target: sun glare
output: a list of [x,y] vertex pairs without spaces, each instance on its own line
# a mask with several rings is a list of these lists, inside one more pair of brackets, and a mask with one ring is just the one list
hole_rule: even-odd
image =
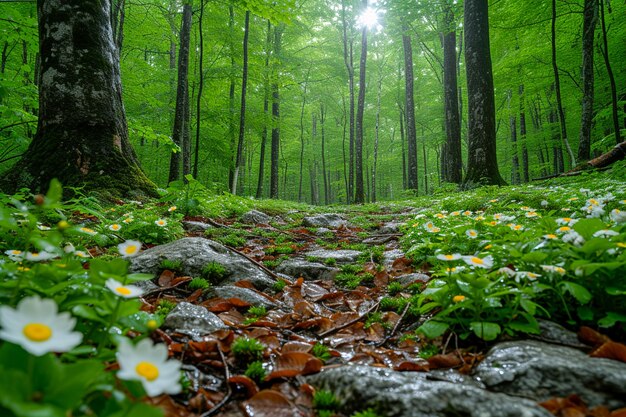
[[364,26],[371,29],[377,26],[379,17],[377,11],[373,8],[369,7],[358,17],[358,23],[360,26]]

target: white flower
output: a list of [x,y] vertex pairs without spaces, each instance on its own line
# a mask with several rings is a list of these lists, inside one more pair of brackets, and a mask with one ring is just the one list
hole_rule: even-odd
[[177,206],[172,206],[168,208],[168,212],[172,212],[176,210],[177,208]]
[[524,271],[520,271],[516,273],[516,277],[521,278],[525,278],[531,280],[535,280],[541,276],[541,275],[532,272]]
[[465,232],[468,238],[473,239],[477,238],[478,234],[478,232],[477,231],[473,229],[470,229]]
[[558,218],[555,222],[559,225],[573,226],[578,220],[579,219],[576,219],[568,217],[563,217],[565,218]]
[[542,200],[540,203],[541,206],[545,208],[546,207],[550,204],[549,203],[547,200]]
[[124,257],[130,257],[134,256],[138,254],[140,249],[141,249],[142,243],[137,241],[129,240],[122,243],[118,244],[118,250],[120,254]]
[[65,253],[72,253],[76,250],[73,244],[71,243],[67,243],[63,250],[64,250]]
[[4,253],[13,261],[18,261],[24,258],[24,252],[20,250],[14,249],[10,250],[6,250]]
[[130,217],[127,217],[122,221],[127,224],[131,223],[134,219],[132,216],[128,216]]
[[48,231],[52,229],[48,226],[46,226],[40,223],[38,223],[37,226],[38,229],[42,231]]
[[117,232],[117,231],[121,230],[122,226],[116,223],[117,224],[112,224],[108,226],[109,230]]
[[157,226],[163,227],[167,225],[167,221],[164,219],[159,219],[154,222]]
[[439,254],[438,256],[437,254],[437,259],[447,261],[453,261],[461,259],[461,255],[459,254]]
[[446,272],[449,274],[453,274],[458,273],[464,270],[466,268],[463,266],[460,266],[456,267],[446,268]]
[[98,233],[94,230],[86,227],[83,227],[79,228],[79,232],[80,231],[87,234],[91,235],[95,235]]
[[90,258],[91,256],[91,255],[84,251],[79,251],[81,250],[74,252],[74,255],[81,258]]
[[493,257],[490,255],[483,258],[479,258],[475,256],[463,256],[462,258],[467,264],[471,266],[475,266],[487,269],[491,268],[493,265]]
[[547,265],[541,265],[542,269],[547,272],[551,272],[560,274],[561,275],[565,275],[566,271],[565,269],[559,266]]
[[124,380],[137,380],[141,382],[146,392],[149,396],[157,396],[164,393],[169,394],[176,394],[181,392],[182,388],[179,382],[181,363],[175,360],[167,360],[168,355],[166,346],[162,344],[154,345],[150,339],[143,339],[135,347],[126,339],[121,339],[116,356],[120,367],[117,377]]
[[612,236],[616,236],[620,234],[619,233],[613,230],[605,229],[604,230],[600,230],[594,233],[593,236],[594,237],[599,237],[608,238]]
[[82,341],[82,333],[72,332],[76,321],[68,312],[58,313],[57,304],[52,300],[33,296],[21,300],[15,309],[7,306],[0,306],[0,323],[3,327],[0,331],[0,338],[19,345],[33,355],[40,356],[49,352],[68,352]]
[[590,205],[583,208],[583,210],[587,212],[587,217],[590,218],[598,218],[602,217],[605,213],[605,211],[602,206],[598,205]]
[[499,269],[498,268],[497,273],[500,274],[505,275],[509,277],[514,277],[516,274],[516,272],[512,269],[508,267],[503,267]]
[[137,286],[129,285],[124,285],[112,278],[109,278],[105,283],[106,287],[108,288],[117,295],[126,298],[133,298],[141,296],[143,294],[143,290]]
[[613,222],[618,223],[622,223],[626,222],[626,211],[622,211],[618,209],[615,209],[610,212],[610,217]]
[[563,242],[570,243],[578,247],[582,246],[582,243],[583,245],[585,241],[584,239],[580,234],[573,230],[572,230],[565,234],[564,234],[562,238]]
[[55,254],[44,251],[40,251],[42,252],[26,252],[25,259],[31,261],[44,261],[56,258],[58,256]]

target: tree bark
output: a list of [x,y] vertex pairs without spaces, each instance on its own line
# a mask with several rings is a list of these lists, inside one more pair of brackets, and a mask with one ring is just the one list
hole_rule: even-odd
[[403,41],[403,46],[405,73],[405,100],[406,122],[407,154],[407,188],[417,193],[419,189],[418,178],[416,131],[415,120],[414,85],[413,64],[411,38],[407,33],[408,27],[404,26],[402,39]]
[[324,179],[324,201],[327,206],[329,203],[329,193],[330,195],[329,183],[326,172],[326,165],[325,134],[325,130],[326,110],[324,104],[320,102],[320,115],[321,137],[321,154],[322,168],[322,172]]
[[620,124],[618,114],[618,110],[617,89],[615,79],[609,57],[607,33],[604,8],[604,4],[605,0],[598,0],[600,3],[600,15],[603,39],[603,48],[601,48],[610,83],[611,96],[612,100],[612,115],[614,127],[614,132],[617,145],[621,144],[621,139]]
[[[365,201],[364,183],[363,162],[363,139],[364,141],[363,123],[365,99],[366,85],[367,44],[367,36],[368,30],[366,25],[362,30],[360,63],[359,72],[359,92],[357,105],[355,141],[355,193],[354,202],[362,205]],[[367,9],[367,0],[363,0],[363,10]]]
[[262,198],[263,192],[265,161],[265,155],[268,132],[269,95],[269,63],[271,44],[271,22],[268,18],[267,23],[267,29],[265,51],[264,82],[263,125],[260,154],[258,183],[257,185],[256,198],[258,199]]
[[476,184],[491,184],[496,185],[505,184],[498,170],[496,147],[495,111],[492,67],[489,42],[488,0],[466,0],[464,7],[465,34],[465,54],[469,111],[468,130],[468,160],[467,173],[463,184],[469,186]]
[[[272,130],[271,153],[270,193],[270,198],[278,199],[278,187],[279,177],[278,179],[279,163],[280,133],[280,109],[279,72],[276,67],[272,87],[272,107],[273,125]],[[283,26],[281,25],[275,28],[274,39],[274,54],[276,59],[280,60],[281,45],[282,39]]]
[[39,45],[42,75],[39,87],[39,116],[37,133],[20,161],[4,175],[1,182],[5,191],[12,192],[22,187],[28,187],[34,192],[44,192],[53,178],[58,178],[65,186],[81,186],[86,191],[98,189],[124,195],[143,193],[155,195],[155,187],[141,171],[136,155],[129,142],[120,80],[119,61],[112,35],[109,0],[67,0],[62,3],[39,0],[37,4],[39,23]]
[[379,141],[380,119],[381,103],[382,85],[383,77],[382,72],[382,68],[380,68],[379,73],[377,95],[376,117],[375,122],[375,130],[374,151],[373,158],[372,177],[371,184],[372,182],[371,197],[371,202],[375,203],[377,200],[377,192],[376,188],[377,182],[377,171],[378,153]]
[[525,100],[525,94],[524,85],[520,85],[518,91],[520,104],[519,102],[520,135],[520,138],[522,146],[522,164],[523,180],[526,184],[530,180],[529,175],[529,158],[527,144],[527,128],[526,123]]
[[[310,66],[305,77],[304,87],[302,95],[302,102],[300,116],[300,161],[299,178],[298,197],[298,201],[302,203],[303,193],[303,177],[304,155],[305,146],[304,131],[304,116],[307,99],[308,80],[310,72]],[[313,136],[315,139],[316,120],[313,114]]]
[[598,0],[584,0],[582,44],[582,79],[583,91],[582,104],[581,127],[579,137],[578,160],[585,161],[590,159],[591,138],[593,118],[594,88],[594,50],[595,30],[597,22],[597,4]]
[[355,110],[354,74],[353,51],[353,45],[352,40],[348,41],[346,11],[345,4],[345,0],[342,0],[342,26],[343,30],[342,34],[344,63],[348,74],[349,90],[349,171],[348,178],[347,201],[349,205],[353,201],[354,191],[354,175],[355,137]]
[[444,103],[446,135],[447,139],[445,149],[445,157],[444,155],[445,166],[443,170],[445,181],[458,184],[462,183],[462,161],[461,138],[461,131],[457,77],[456,36],[456,32],[454,28],[454,18],[453,13],[449,4],[447,4],[443,41],[444,57]]
[[234,175],[236,153],[235,118],[235,74],[237,70],[235,59],[235,32],[234,28],[235,22],[234,7],[232,3],[229,6],[229,22],[228,26],[229,30],[230,68],[229,77],[229,119],[228,134],[230,151],[229,172],[228,184],[230,189]]
[[203,21],[205,5],[205,0],[201,0],[199,18],[198,26],[199,36],[199,81],[196,105],[196,122],[195,141],[194,154],[193,177],[198,179],[199,161],[200,138],[201,116],[201,99],[203,91],[204,81],[203,59],[204,57],[203,26]]
[[239,132],[233,180],[231,184],[231,193],[235,196],[237,193],[237,186],[239,171],[243,162],[243,149],[245,134],[245,123],[247,83],[248,77],[248,50],[249,28],[250,12],[248,9],[245,14],[243,49],[243,58],[242,81],[240,115]]

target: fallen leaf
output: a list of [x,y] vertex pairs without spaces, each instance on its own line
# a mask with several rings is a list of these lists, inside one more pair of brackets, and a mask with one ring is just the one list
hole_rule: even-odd
[[246,393],[246,398],[251,398],[259,392],[257,384],[253,380],[247,376],[243,375],[236,375],[228,378],[228,384],[236,386],[236,389],[240,387],[244,389]]
[[621,409],[614,410],[611,412],[610,417],[626,417],[626,408],[619,408]]
[[626,362],[626,345],[612,341],[608,341],[590,353],[591,357],[612,359],[617,360],[622,362]]
[[611,340],[610,338],[602,334],[591,328],[586,326],[582,326],[579,330],[578,335],[579,340],[584,343],[593,346],[598,346]]
[[463,363],[462,359],[455,353],[450,353],[446,354],[438,354],[432,356],[427,360],[431,367],[431,369],[444,368],[450,368],[458,366]]
[[410,371],[415,372],[428,372],[430,369],[429,363],[425,361],[424,362],[420,362],[404,361],[394,368],[394,370],[402,372]]
[[175,273],[169,270],[164,270],[159,277],[158,281],[158,285],[162,287],[167,287],[171,286],[171,282],[175,277]]
[[274,371],[267,376],[266,380],[270,380],[278,378],[291,377],[299,375],[306,375],[318,372],[321,370],[323,364],[320,359],[308,353],[300,352],[287,352],[280,355],[276,360]]
[[303,414],[296,406],[289,402],[285,396],[279,392],[272,390],[263,390],[258,393],[248,400],[243,402],[243,410],[248,417],[294,417],[303,416]]

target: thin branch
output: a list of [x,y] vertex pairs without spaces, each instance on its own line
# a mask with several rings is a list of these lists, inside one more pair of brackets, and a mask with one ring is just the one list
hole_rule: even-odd
[[323,338],[330,335],[335,333],[356,323],[362,320],[367,317],[370,313],[375,312],[378,308],[380,304],[380,300],[379,300],[362,315],[354,319],[347,322],[342,325],[328,330],[318,335],[318,337]]
[[232,394],[232,389],[231,391],[230,385],[228,381],[230,378],[230,373],[228,365],[224,354],[220,348],[218,343],[217,348],[224,366],[224,378],[225,378],[224,382],[227,388],[227,392],[224,398],[211,409],[204,413],[199,416],[202,417],[209,417],[214,415],[229,401]]

